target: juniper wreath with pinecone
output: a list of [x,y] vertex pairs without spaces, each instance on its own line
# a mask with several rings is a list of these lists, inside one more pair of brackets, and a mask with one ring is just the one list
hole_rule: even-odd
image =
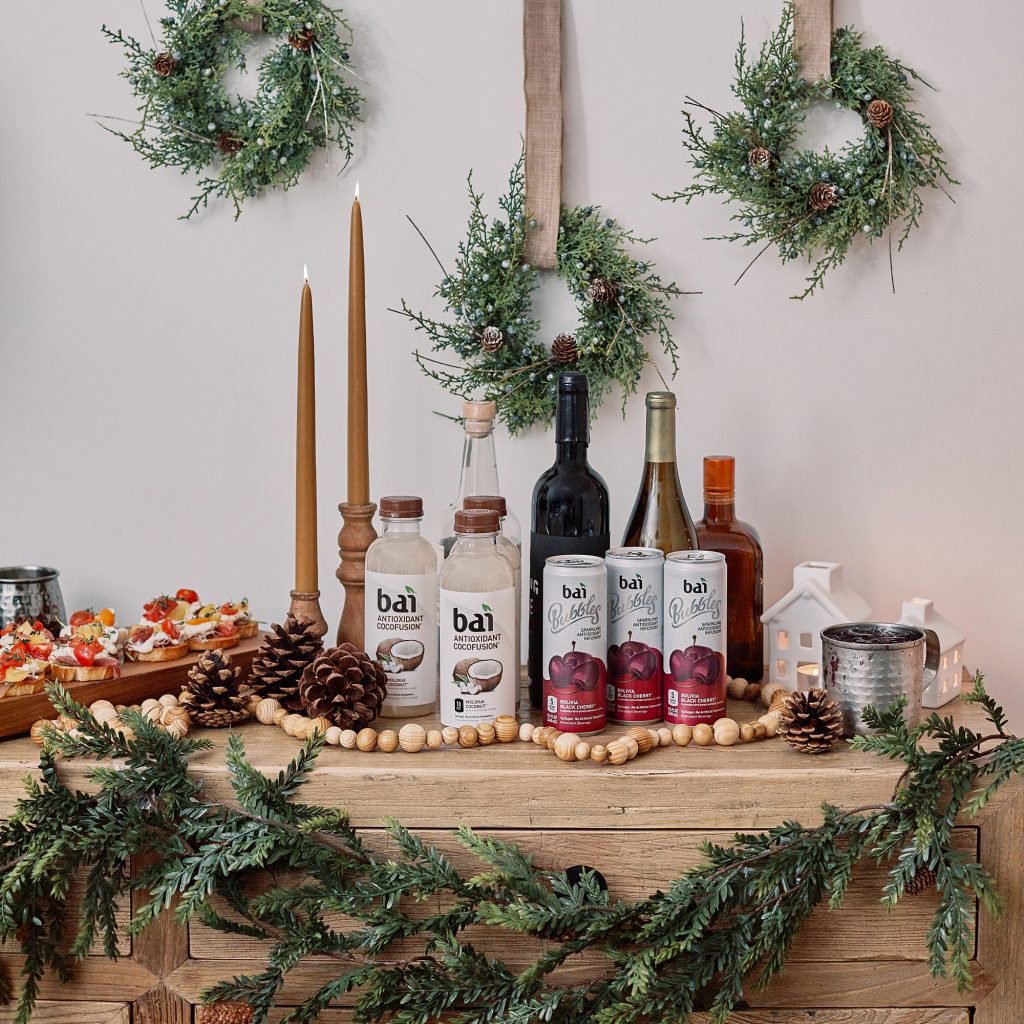
[[[934,713],[914,728],[907,727],[902,703],[864,715],[879,733],[850,741],[854,747],[906,764],[895,792],[886,803],[849,809],[823,803],[821,823],[810,828],[789,822],[756,834],[736,834],[729,845],[704,844],[704,862],[644,899],[613,901],[592,870],[542,870],[514,844],[461,827],[457,839],[481,863],[480,873],[467,877],[446,856],[395,821],[389,824],[387,851],[365,844],[342,810],[300,803],[298,797],[324,743],[317,731],[283,772],[267,778],[248,763],[240,734],[231,734],[226,755],[235,802],[214,801],[189,769],[188,756],[211,745],[205,739],[175,738],[136,712],[121,712],[135,738],[113,731],[53,682],[46,687],[57,711],[79,722],[75,735],[46,729],[39,779],[27,780],[27,794],[0,828],[0,942],[17,943],[24,958],[16,1024],[27,1022],[48,968],[66,982],[96,941],[110,958],[118,955],[118,898],[133,891],[137,910],[127,929],[134,935],[172,905],[177,920],[273,942],[266,965],[205,990],[204,1002],[248,1005],[256,1024],[262,1024],[291,971],[327,957],[335,969],[303,1003],[286,1014],[281,1024],[309,1024],[334,999],[354,1003],[354,1020],[422,1024],[445,1018],[465,1024],[505,1021],[591,1022],[597,1024],[685,1020],[694,1009],[709,1009],[714,1022],[724,1022],[749,986],[761,987],[782,969],[793,938],[816,906],[838,907],[861,860],[891,865],[880,899],[887,908],[933,885],[937,902],[926,942],[931,973],[951,977],[959,990],[970,988],[975,902],[993,916],[1001,911],[993,878],[954,844],[954,823],[976,816],[1005,781],[1024,774],[1024,741],[1008,731],[1005,713],[985,691],[980,673],[963,699],[982,705],[988,725],[981,734]],[[468,943],[467,934],[483,930],[547,940],[534,964],[520,970]],[[61,780],[56,754],[119,760],[93,768],[93,792],[72,791]],[[602,956],[605,968],[579,983],[551,973],[588,951]],[[72,879],[85,878],[81,902],[67,900]],[[0,973],[0,996],[14,998],[15,980]],[[431,903],[430,912],[413,916],[406,901]],[[138,854],[147,866],[132,876],[129,863]]]
[[622,389],[623,406],[637,388],[646,364],[654,364],[645,342],[652,335],[671,361],[673,377],[678,368],[677,347],[669,328],[674,315],[668,301],[684,293],[673,283],[663,281],[649,260],[634,258],[628,246],[652,242],[600,215],[596,206],[562,207],[556,251],[556,271],[576,302],[580,318],[572,332],[563,331],[549,341],[539,339],[541,325],[531,310],[539,270],[524,262],[525,235],[531,224],[526,207],[522,156],[510,174],[508,192],[498,200],[503,216],[488,218],[483,209],[483,195],[474,189],[471,172],[467,182],[471,209],[466,238],[459,244],[454,273],[450,273],[430,246],[444,276],[434,294],[443,300],[450,319],[435,319],[412,309],[403,298],[400,313],[428,335],[434,352],[449,352],[461,361],[454,364],[415,350],[415,357],[422,370],[455,396],[496,401],[498,415],[513,435],[553,418],[558,371],[571,368],[584,372],[589,380],[591,406],[593,410],[616,384]]
[[[270,188],[291,188],[319,149],[335,143],[350,160],[354,125],[359,120],[361,95],[351,79],[357,76],[350,63],[351,30],[339,11],[321,0],[220,0],[198,3],[193,0],[166,0],[170,14],[160,19],[161,36],[150,49],[121,31],[102,26],[105,36],[125,49],[129,65],[123,72],[139,102],[137,128],[129,133],[102,125],[129,143],[152,167],[178,167],[183,174],[198,174],[198,189],[183,220],[207,206],[212,196],[232,201],[237,219],[244,201]],[[228,94],[222,82],[228,68],[246,69],[246,51],[254,38],[248,27],[260,18],[264,35],[281,39],[258,66],[259,91],[254,99]]]
[[[944,185],[958,183],[948,172],[940,144],[920,115],[911,108],[911,79],[927,84],[913,69],[892,58],[879,46],[865,47],[862,34],[844,26],[832,34],[830,75],[813,82],[801,79],[794,41],[792,5],[787,3],[781,24],[751,64],[747,60],[745,37],[741,34],[732,89],[743,109],[726,115],[687,97],[687,104],[707,111],[714,121],[708,138],[686,110],[683,140],[694,168],[694,182],[676,193],[658,198],[689,203],[698,196],[719,195],[740,206],[732,218],[741,228],[716,239],[763,246],[737,279],[737,283],[766,249],[776,246],[783,263],[803,257],[812,265],[803,291],[792,298],[806,298],[822,285],[826,272],[843,264],[855,240],[887,237],[891,282],[895,291],[892,258],[894,224],[903,222],[897,243],[900,249],[923,213],[922,189],[935,186],[952,199]],[[820,152],[794,148],[813,101],[829,101],[864,118],[864,135],[836,152],[826,147]]]

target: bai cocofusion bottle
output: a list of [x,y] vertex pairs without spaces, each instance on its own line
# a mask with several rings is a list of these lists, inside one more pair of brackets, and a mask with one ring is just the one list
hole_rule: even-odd
[[381,712],[385,717],[409,717],[433,713],[437,697],[437,562],[434,546],[419,534],[423,513],[422,499],[412,496],[387,496],[380,500],[380,516],[383,532],[369,547],[366,557],[364,635],[365,649],[381,664],[387,675],[387,697]]

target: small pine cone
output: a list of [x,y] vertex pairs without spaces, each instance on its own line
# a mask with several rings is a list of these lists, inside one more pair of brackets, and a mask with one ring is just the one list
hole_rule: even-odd
[[587,294],[591,301],[595,303],[608,303],[612,302],[617,298],[619,291],[619,287],[617,283],[605,278],[595,277],[590,283],[587,290]]
[[837,701],[831,698],[824,689],[791,692],[779,709],[779,732],[792,747],[800,752],[814,754],[827,752],[842,736],[844,729],[842,712]]
[[880,99],[874,99],[868,103],[865,112],[867,120],[875,127],[881,129],[890,125],[893,121],[894,114],[893,107],[886,100]]
[[238,152],[242,147],[242,140],[231,134],[226,132],[219,135],[216,140],[216,144],[221,153],[227,155],[231,155]]
[[754,146],[748,152],[748,164],[752,169],[759,170],[768,169],[772,158],[771,153],[768,149],[762,146]]
[[917,896],[933,888],[936,882],[936,874],[930,867],[924,866],[919,868],[916,874],[905,886],[905,893],[912,896]]
[[480,341],[481,347],[485,352],[492,353],[500,349],[504,342],[504,336],[502,331],[498,327],[492,326],[488,326],[482,331]]
[[177,69],[177,61],[168,53],[164,52],[159,54],[154,58],[153,65],[154,70],[159,77],[168,77]]
[[387,677],[382,667],[367,654],[348,642],[337,647],[323,651],[305,669],[300,683],[299,694],[309,718],[323,717],[340,728],[358,730],[370,724],[378,715],[387,693]]
[[301,709],[298,687],[303,671],[323,649],[323,642],[312,623],[300,622],[290,615],[284,625],[275,624],[267,634],[255,656],[247,683],[258,696],[277,699],[287,710],[296,711]]
[[552,345],[552,357],[558,362],[568,364],[576,361],[578,354],[575,337],[572,333],[560,333],[555,339]]
[[240,667],[233,665],[230,656],[218,650],[205,651],[189,671],[185,692],[180,702],[181,706],[187,709],[192,719],[202,725],[213,727],[226,727],[237,723],[249,717],[248,707],[249,687],[239,687]]
[[812,210],[817,211],[823,211],[828,209],[835,203],[837,196],[835,187],[830,184],[824,183],[819,183],[812,186],[809,195],[809,204]]
[[312,47],[315,37],[314,31],[310,28],[304,28],[300,30],[289,34],[288,39],[289,43],[294,49],[305,52],[309,51]]
[[233,1002],[218,1002],[197,1008],[196,1024],[251,1024],[253,1013],[251,1007],[245,1003]]

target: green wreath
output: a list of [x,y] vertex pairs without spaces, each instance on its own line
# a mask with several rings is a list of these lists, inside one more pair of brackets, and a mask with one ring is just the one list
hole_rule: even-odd
[[654,333],[677,372],[677,348],[668,326],[674,315],[667,300],[683,294],[675,284],[663,282],[650,261],[634,259],[626,244],[651,242],[599,215],[598,207],[562,208],[556,253],[558,274],[576,301],[580,317],[573,333],[558,334],[550,348],[537,338],[540,324],[531,311],[538,271],[523,261],[527,227],[522,158],[510,174],[508,192],[498,201],[505,219],[488,219],[482,210],[482,195],[474,190],[471,173],[468,182],[471,211],[467,235],[459,247],[455,273],[450,275],[434,252],[444,276],[436,291],[453,320],[435,320],[411,309],[403,299],[400,312],[430,337],[434,351],[452,351],[463,363],[449,363],[415,351],[415,357],[422,370],[454,395],[495,400],[499,417],[513,435],[552,418],[558,370],[571,367],[588,375],[593,409],[616,383],[622,388],[624,402],[636,391],[645,365],[654,364],[643,339]]
[[[910,79],[924,82],[914,70],[889,57],[881,47],[864,48],[862,35],[846,27],[834,31],[831,47],[831,75],[812,82],[801,79],[794,41],[792,7],[787,5],[780,27],[764,45],[756,61],[748,65],[744,38],[739,42],[733,91],[744,109],[725,115],[687,97],[688,103],[708,111],[715,118],[712,138],[706,138],[687,111],[683,138],[696,174],[693,183],[675,194],[658,198],[690,202],[694,197],[717,193],[741,204],[733,218],[743,229],[717,239],[764,245],[741,275],[773,244],[784,262],[804,257],[813,265],[800,299],[814,293],[829,270],[843,263],[855,239],[888,237],[891,278],[893,222],[903,221],[900,249],[923,211],[922,188],[957,183],[948,173],[940,145],[922,118],[909,107],[912,96]],[[826,148],[821,153],[793,149],[811,102],[824,99],[861,114],[865,122],[865,135],[836,152]]]
[[[350,65],[351,31],[339,12],[320,0],[261,0],[257,7],[249,0],[223,0],[198,4],[191,0],[167,0],[171,14],[161,19],[162,36],[149,50],[133,38],[103,26],[105,36],[124,47],[130,65],[122,72],[140,101],[137,129],[132,133],[106,128],[126,141],[154,167],[170,166],[199,175],[198,189],[183,220],[207,206],[211,197],[230,199],[238,217],[243,201],[268,189],[293,187],[317,150],[335,142],[350,160],[353,125],[359,118],[361,95],[345,76],[356,76]],[[228,95],[221,81],[227,68],[246,69],[246,49],[253,38],[245,23],[261,18],[264,34],[283,39],[258,66],[259,93],[254,99]]]

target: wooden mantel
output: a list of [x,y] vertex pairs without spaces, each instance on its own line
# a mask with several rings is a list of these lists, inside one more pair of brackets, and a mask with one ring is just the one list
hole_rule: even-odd
[[[777,739],[729,748],[661,748],[620,767],[562,763],[531,743],[403,754],[364,753],[327,747],[304,792],[309,802],[346,807],[373,843],[387,843],[380,830],[384,817],[395,817],[450,853],[461,867],[469,864],[449,831],[459,823],[498,833],[532,851],[541,867],[590,864],[604,873],[613,896],[634,898],[667,885],[680,871],[699,862],[701,839],[726,840],[732,831],[764,828],[784,820],[819,821],[822,800],[851,807],[887,800],[901,771],[898,765],[843,749],[818,757],[801,756]],[[950,983],[930,977],[925,958],[925,937],[935,898],[930,894],[905,900],[887,916],[878,903],[884,871],[862,869],[839,911],[814,913],[794,946],[786,971],[763,992],[749,994],[750,1007],[734,1015],[735,1024],[1023,1024],[1024,1016],[1024,785],[1010,782],[979,818],[958,828],[958,845],[995,875],[1007,909],[1001,922],[980,916],[972,993],[958,994]],[[192,925],[187,931],[165,919],[135,942],[130,954],[113,964],[98,956],[86,958],[69,986],[47,980],[36,1020],[45,1023],[193,1024],[201,991],[217,980],[258,969],[263,944]],[[0,743],[0,814],[10,813],[39,750],[25,738]],[[278,729],[253,723],[240,727],[252,763],[274,773],[294,754],[298,744]],[[211,798],[231,799],[223,757],[227,730],[206,730],[216,747],[193,758]],[[330,976],[331,966],[312,961],[294,974],[282,1002],[292,1006]],[[528,941],[501,947],[479,943],[515,964],[536,954]],[[67,761],[60,768],[70,784],[87,786],[87,763]],[[730,701],[730,715],[750,721],[761,709]],[[954,714],[966,723],[980,724],[976,709],[959,705]],[[351,1021],[350,1012],[343,1007],[324,1015],[325,1024]],[[6,967],[16,973],[18,956],[5,950]],[[13,1018],[10,1010],[0,1010],[0,1024]]]

